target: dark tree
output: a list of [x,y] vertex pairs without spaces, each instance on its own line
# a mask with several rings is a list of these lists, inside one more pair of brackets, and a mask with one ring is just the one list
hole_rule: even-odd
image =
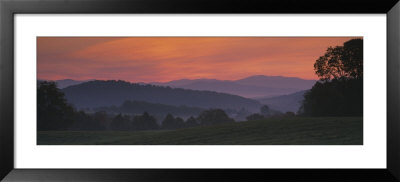
[[210,109],[204,111],[199,115],[197,119],[200,123],[202,125],[208,125],[217,124],[234,122],[235,121],[231,118],[229,118],[227,114],[221,109]]
[[157,121],[154,117],[150,115],[146,112],[144,112],[143,115],[134,116],[132,124],[132,129],[135,130],[154,130],[159,128]]
[[343,46],[329,47],[326,52],[324,56],[322,56],[315,62],[314,67],[315,72],[321,80],[329,80],[338,79],[344,77],[352,79],[359,79],[363,77],[363,39],[352,39],[352,40],[345,42]]
[[181,128],[185,127],[185,122],[181,117],[177,117],[176,116],[175,121],[176,128]]
[[96,120],[95,113],[94,115],[88,114],[83,111],[78,111],[80,112],[76,112],[74,118],[74,123],[72,127],[71,126],[71,130],[88,130],[99,131],[104,130],[106,129],[104,124],[100,122],[98,121],[100,120]]
[[130,129],[130,124],[129,126],[130,120],[129,116],[118,114],[118,115],[114,117],[110,125],[110,129],[120,131],[125,131]]
[[101,125],[102,128],[106,129],[108,124],[110,123],[110,120],[106,112],[102,111],[97,111],[99,112],[95,112],[93,116],[94,121],[95,121],[100,125]]
[[68,104],[65,98],[63,93],[57,88],[55,82],[50,82],[44,81],[39,83],[37,94],[37,129],[41,131],[46,130],[65,130],[72,126],[74,118],[74,111],[73,107]]
[[271,116],[272,115],[271,110],[269,107],[270,106],[264,105],[260,108],[260,110],[261,114],[265,116]]
[[[75,123],[73,124],[85,125],[93,120],[93,118],[88,115],[83,111],[78,111],[80,112],[76,112],[75,115]],[[85,122],[85,124],[83,124],[81,123]]]
[[91,129],[91,125],[93,122],[93,118],[88,115],[83,111],[80,111],[76,113],[75,112],[74,123],[72,127],[72,130],[89,130]]
[[314,67],[316,73],[321,80],[315,84],[310,91],[306,92],[304,96],[304,100],[300,109],[299,113],[303,115],[316,116],[362,116],[363,112],[363,39],[352,39],[352,40],[345,42],[343,46],[338,46],[334,48],[330,47],[327,51],[324,56],[322,56],[315,62]]
[[283,114],[280,111],[272,109],[267,105],[263,105],[260,109],[261,116],[262,114],[265,118],[270,117],[280,116]]
[[165,118],[162,123],[162,128],[165,129],[175,129],[182,128],[186,125],[185,124],[183,119],[179,117],[175,118],[170,114],[168,114]]
[[192,117],[192,116],[188,118],[185,123],[186,127],[195,127],[199,125],[199,124],[194,117]]
[[254,120],[260,120],[264,119],[264,116],[260,114],[256,113],[251,115],[250,115],[245,118],[249,121]]
[[174,115],[168,114],[167,115],[163,121],[162,122],[162,128],[165,129],[174,129],[175,127],[175,118],[172,116]]
[[305,98],[299,112],[304,115],[313,116],[363,116],[363,85],[362,80],[356,79],[335,79],[325,83],[317,82],[310,91],[305,93],[304,98]]

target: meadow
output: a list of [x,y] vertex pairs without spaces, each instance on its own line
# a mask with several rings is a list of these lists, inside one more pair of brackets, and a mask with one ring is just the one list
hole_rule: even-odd
[[285,118],[273,118],[255,121],[250,121],[208,126],[204,126],[174,130],[133,131],[39,131],[37,135],[37,144],[40,145],[363,145],[363,122],[362,117],[287,117]]

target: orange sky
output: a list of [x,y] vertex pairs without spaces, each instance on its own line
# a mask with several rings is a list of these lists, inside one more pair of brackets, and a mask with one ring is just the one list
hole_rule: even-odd
[[213,78],[223,80],[233,80],[255,75],[265,75],[298,77],[306,79],[317,79],[313,69],[313,64],[318,57],[323,55],[329,46],[343,45],[345,41],[352,39],[352,37],[303,37],[299,38],[295,37],[112,37],[37,37],[37,43],[38,79],[56,80],[61,79],[67,79],[84,80],[88,79],[109,80],[124,80],[134,82],[144,82],[167,81],[180,79]]

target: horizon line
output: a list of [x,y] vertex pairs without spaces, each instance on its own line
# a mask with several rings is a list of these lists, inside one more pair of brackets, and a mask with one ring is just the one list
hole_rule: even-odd
[[79,80],[77,79],[66,78],[53,80],[47,79],[37,78],[37,80],[54,81],[68,80],[79,81],[96,81],[94,80],[103,81],[113,81],[111,80],[118,81],[123,81],[133,83],[166,83],[174,81],[185,80],[209,80],[228,81],[235,81],[242,80],[247,78],[260,76],[271,77],[278,77],[291,78],[295,78],[310,81],[318,81],[318,79],[307,79],[299,77],[290,76],[272,75],[251,75],[253,76],[248,76],[243,78],[232,80],[221,79],[213,78],[198,78],[194,79],[184,78],[166,81],[153,81],[149,82],[139,81],[133,81],[121,79],[95,79],[95,78]]

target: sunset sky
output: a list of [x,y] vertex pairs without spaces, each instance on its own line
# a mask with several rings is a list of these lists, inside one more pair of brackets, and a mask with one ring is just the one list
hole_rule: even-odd
[[108,80],[124,80],[132,82],[162,82],[186,78],[186,79],[209,78],[224,80],[232,80],[239,79],[254,75],[263,75],[297,77],[305,79],[317,79],[313,69],[313,64],[318,57],[323,55],[329,46],[343,45],[345,41],[352,39],[352,37],[329,37],[301,38],[289,37],[283,38],[271,37],[139,37],[52,37],[37,37],[37,73],[38,79],[55,80],[64,79],[85,80],[89,79]]

